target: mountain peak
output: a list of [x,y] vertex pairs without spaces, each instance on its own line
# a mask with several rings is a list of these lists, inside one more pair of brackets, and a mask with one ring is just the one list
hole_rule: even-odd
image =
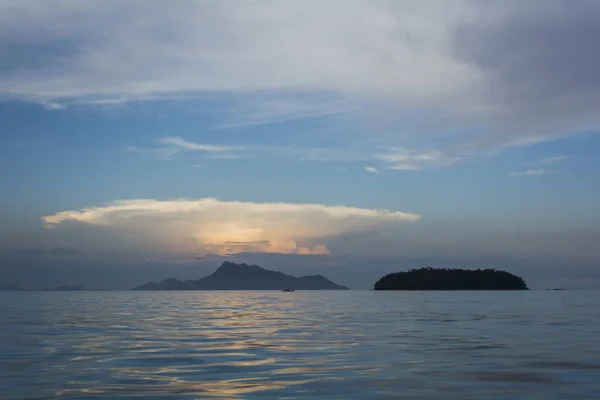
[[232,276],[237,276],[260,275],[269,272],[276,272],[274,271],[269,271],[265,269],[255,265],[249,265],[244,263],[238,264],[230,262],[224,262],[214,273],[209,276],[225,276],[223,277]]

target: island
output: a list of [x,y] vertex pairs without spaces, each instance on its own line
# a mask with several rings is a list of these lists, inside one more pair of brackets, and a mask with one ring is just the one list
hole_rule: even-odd
[[415,269],[388,274],[377,281],[374,286],[374,290],[528,290],[526,283],[522,278],[507,272],[493,269],[481,269],[473,270],[436,268],[426,267],[427,268]]
[[79,285],[62,285],[53,289],[49,289],[49,291],[82,291],[86,290],[83,286]]
[[255,265],[237,264],[230,262],[224,262],[214,273],[198,280],[192,280],[182,281],[174,278],[170,278],[158,283],[151,282],[134,288],[131,290],[282,290],[286,289],[301,290],[348,290],[346,286],[339,285],[320,275],[312,275],[300,277],[290,276],[278,271],[268,270]]

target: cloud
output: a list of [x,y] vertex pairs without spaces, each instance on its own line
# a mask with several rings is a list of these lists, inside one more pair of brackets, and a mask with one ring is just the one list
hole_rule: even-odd
[[368,159],[367,155],[351,148],[310,148],[291,145],[284,146],[262,145],[245,144],[228,146],[196,143],[180,137],[167,137],[159,140],[159,143],[167,146],[154,148],[126,147],[127,151],[143,154],[152,158],[167,160],[173,160],[175,155],[184,152],[195,152],[207,157],[221,159],[255,158],[264,157],[262,158],[283,159],[297,161],[334,162],[347,162]]
[[567,156],[554,156],[552,157],[548,157],[541,160],[541,164],[553,164],[561,162],[569,159],[571,157]]
[[511,172],[511,176],[515,177],[528,176],[526,177],[533,176],[541,176],[545,175],[549,173],[549,171],[544,169],[526,169],[528,170],[520,171],[515,171]]
[[176,147],[192,151],[198,151],[211,153],[230,152],[237,149],[233,147],[223,146],[219,146],[200,144],[192,142],[187,141],[180,137],[167,137],[160,140],[161,143],[170,144],[174,145]]
[[230,147],[232,146],[222,146],[196,143],[188,141],[180,137],[165,137],[158,141],[163,147],[147,148],[132,146],[125,147],[130,152],[142,154],[150,158],[158,159],[168,161],[172,161],[177,154],[184,152],[199,152],[214,158],[238,158],[242,157],[241,152],[247,152],[249,149],[242,146]]
[[371,166],[368,166],[364,167],[364,170],[368,172],[373,173],[379,174],[382,172],[377,169],[377,168]]
[[389,169],[396,170],[419,170],[426,166],[448,166],[453,165],[461,161],[463,157],[453,156],[449,156],[438,150],[418,151],[412,151],[401,148],[391,148],[384,152],[380,153],[375,156],[380,160],[389,163]]
[[[216,254],[222,255],[255,252],[292,254],[330,254],[327,241],[347,234],[375,231],[398,224],[419,221],[420,215],[396,211],[315,204],[271,203],[260,203],[225,201],[209,198],[194,200],[181,200],[161,201],[146,199],[117,201],[108,205],[61,212],[43,217],[44,225],[58,235],[71,231],[75,233],[83,227],[88,229],[86,238],[94,238],[100,234],[112,236],[115,242],[122,241],[123,246],[134,248],[139,252],[143,248],[174,256]],[[97,247],[102,247],[104,239],[98,239]]]
[[[196,152],[206,157],[223,159],[256,158],[282,159],[286,160],[310,162],[340,162],[373,161],[381,163],[385,168],[393,170],[418,170],[426,168],[451,166],[462,161],[462,157],[447,155],[438,150],[419,151],[393,147],[382,148],[365,146],[360,149],[348,147],[310,148],[291,145],[283,146],[259,145],[218,145],[197,143],[180,137],[166,137],[157,141],[166,147],[150,148],[128,147],[127,151],[143,154],[151,158],[172,161],[177,154],[184,152]],[[380,170],[372,166],[363,167],[367,172],[380,173]]]
[[[3,79],[1,89],[14,95],[47,98],[65,98],[99,96],[130,98],[167,93],[187,93],[197,91],[306,90],[378,92],[386,88],[418,95],[423,86],[436,90],[426,98],[442,94],[468,78],[460,63],[441,53],[448,41],[446,31],[465,8],[466,2],[459,2],[451,8],[426,5],[411,0],[398,5],[385,1],[332,1],[325,3],[295,0],[285,2],[259,1],[241,5],[228,1],[221,2],[184,0],[174,5],[157,1],[123,4],[115,0],[93,2],[84,7],[74,0],[57,0],[51,5],[43,1],[15,1],[2,1],[3,51],[16,55],[4,68],[6,75],[16,79],[14,83]],[[305,104],[294,108],[293,113],[315,105]],[[278,104],[271,101],[271,105],[279,114]],[[398,67],[410,73],[398,74]]]
[[[82,2],[71,0],[1,0],[0,5],[0,97],[33,101],[59,108],[72,104],[103,104],[178,98],[225,99],[222,125],[239,126],[277,122],[304,118],[355,119],[367,137],[377,136],[385,145],[414,148],[436,148],[452,157],[514,146],[526,146],[600,126],[600,119],[594,105],[600,101],[600,55],[596,38],[600,35],[600,6],[594,1],[549,0],[542,3],[511,0],[491,3],[472,0],[441,2],[370,0],[332,0],[325,2],[307,0],[235,2],[182,0],[175,3],[149,0],[124,3],[116,0]],[[420,169],[419,163],[398,161],[396,169]],[[348,135],[348,130],[341,130],[337,135]]]

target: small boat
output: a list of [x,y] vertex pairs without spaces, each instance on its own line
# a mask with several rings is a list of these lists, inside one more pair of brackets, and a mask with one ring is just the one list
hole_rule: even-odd
[[296,290],[289,288],[285,289],[283,289],[282,292],[293,292]]

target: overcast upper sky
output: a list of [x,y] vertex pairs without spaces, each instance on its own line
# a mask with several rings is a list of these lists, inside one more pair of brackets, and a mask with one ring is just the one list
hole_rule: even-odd
[[148,279],[201,277],[223,260],[246,261],[297,274],[320,273],[354,288],[370,288],[375,279],[388,272],[429,264],[442,267],[495,267],[522,274],[533,287],[600,288],[600,135],[600,2],[593,0],[472,1],[468,0],[159,0],[0,0],[0,284],[16,283],[26,287],[81,283],[91,287],[127,287]]

